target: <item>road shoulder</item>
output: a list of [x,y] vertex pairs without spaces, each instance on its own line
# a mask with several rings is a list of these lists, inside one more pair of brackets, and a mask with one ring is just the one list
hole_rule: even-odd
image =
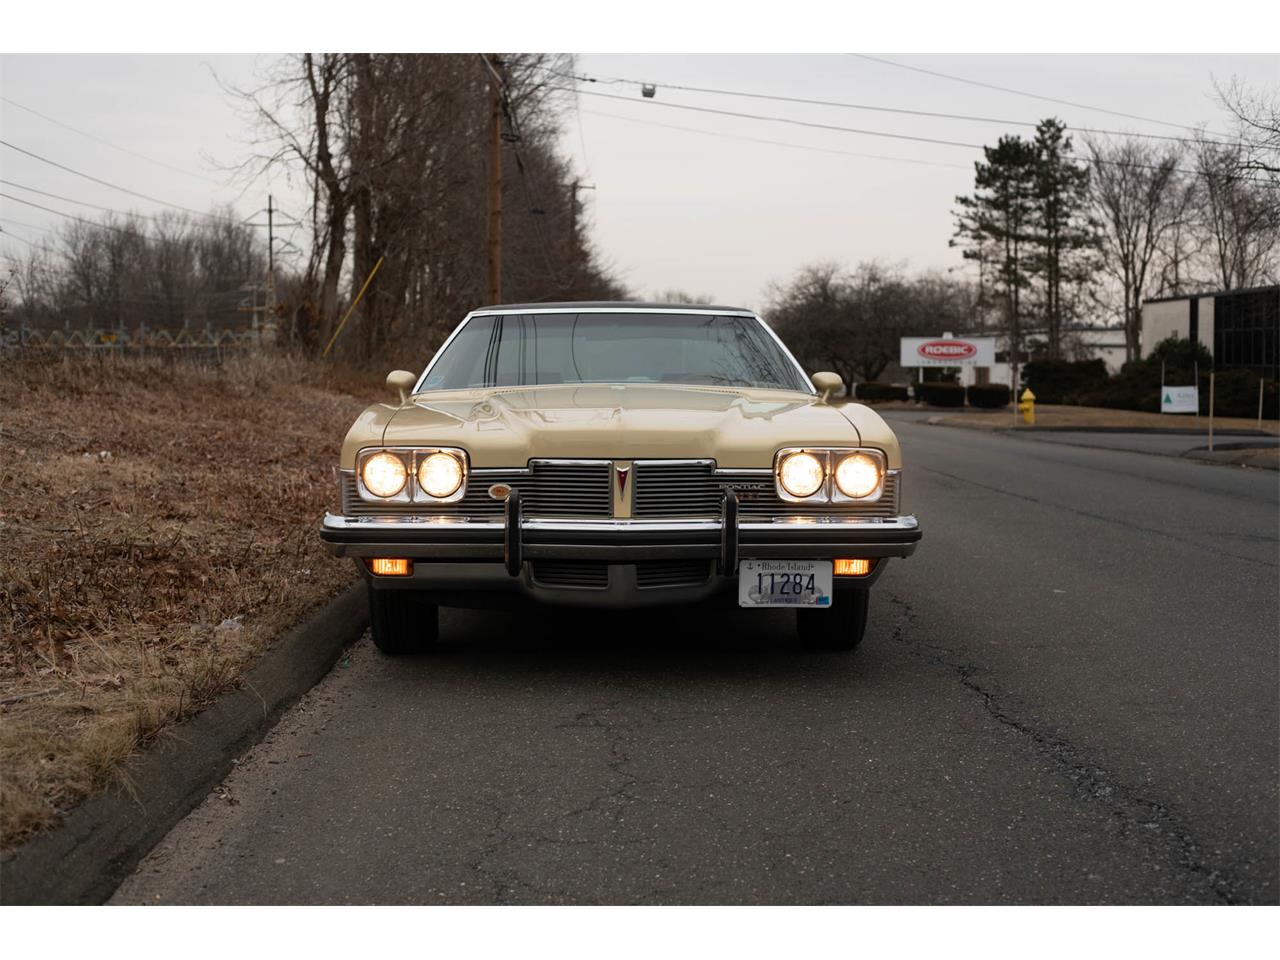
[[144,856],[228,774],[236,757],[263,737],[284,711],[325,675],[345,647],[359,638],[368,623],[363,582],[352,585],[310,618],[281,636],[247,674],[242,685],[170,732],[126,768],[127,786],[101,792],[70,812],[59,827],[8,852],[0,863],[0,904],[95,904],[104,902]]

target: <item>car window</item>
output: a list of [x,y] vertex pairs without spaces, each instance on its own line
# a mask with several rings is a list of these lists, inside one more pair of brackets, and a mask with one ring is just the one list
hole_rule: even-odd
[[427,390],[571,383],[629,382],[690,384],[806,390],[806,384],[795,366],[756,318],[737,316],[641,313],[492,314],[473,318],[453,339],[436,362],[422,388]]

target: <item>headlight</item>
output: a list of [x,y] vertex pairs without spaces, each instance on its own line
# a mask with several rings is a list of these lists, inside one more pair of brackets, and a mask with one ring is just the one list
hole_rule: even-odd
[[778,473],[779,481],[786,492],[792,496],[802,498],[811,496],[820,490],[825,480],[824,466],[818,457],[806,452],[788,454],[780,463]]
[[417,475],[419,487],[425,494],[438,499],[444,499],[456,492],[463,482],[464,472],[462,465],[457,458],[447,453],[437,452],[426,456],[419,465]]
[[877,459],[865,453],[855,453],[840,460],[835,471],[835,481],[840,491],[846,496],[856,499],[867,497],[876,490],[881,481],[881,467]]
[[387,452],[380,452],[368,458],[365,462],[361,472],[364,485],[367,490],[376,496],[386,498],[394,497],[403,490],[407,481],[408,473],[404,461],[397,455]]

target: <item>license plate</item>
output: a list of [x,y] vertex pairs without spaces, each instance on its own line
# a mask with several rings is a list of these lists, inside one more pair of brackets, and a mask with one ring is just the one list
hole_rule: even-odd
[[739,566],[739,606],[744,607],[830,607],[832,603],[833,569],[830,560],[764,560],[760,561],[742,561]]

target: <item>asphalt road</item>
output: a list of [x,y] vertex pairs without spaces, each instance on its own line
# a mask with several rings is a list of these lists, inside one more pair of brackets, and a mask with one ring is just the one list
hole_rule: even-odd
[[796,651],[787,614],[625,616],[446,611],[441,655],[419,660],[383,659],[365,639],[239,766],[226,783],[164,841],[114,898],[130,903],[1276,903],[1280,661],[1276,474],[924,425],[903,417],[896,424],[907,457],[906,502],[921,518],[927,536],[914,558],[894,562],[874,590],[868,638],[855,656]]

